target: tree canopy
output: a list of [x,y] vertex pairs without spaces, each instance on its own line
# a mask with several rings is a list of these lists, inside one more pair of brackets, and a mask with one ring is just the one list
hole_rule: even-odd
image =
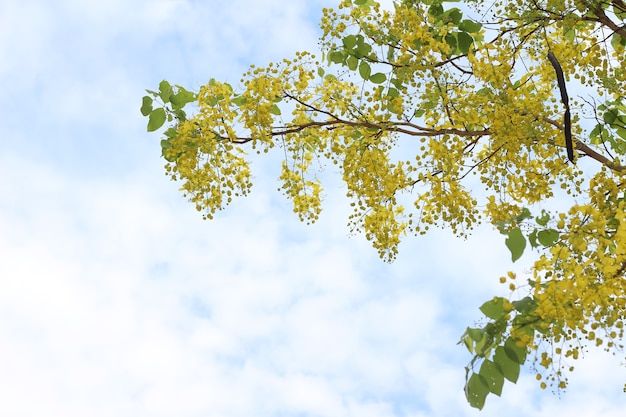
[[[323,9],[320,56],[304,51],[280,62],[249,68],[237,87],[212,79],[196,93],[165,81],[143,98],[141,113],[149,118],[148,131],[155,131],[167,124],[161,144],[167,175],[180,182],[183,193],[208,220],[236,197],[249,194],[252,184],[249,153],[266,153],[278,147],[283,158],[279,185],[302,221],[314,222],[322,212],[323,188],[318,173],[329,165],[340,171],[354,212],[347,219],[349,229],[363,233],[385,261],[392,261],[404,236],[425,234],[431,226],[446,227],[462,237],[483,221],[491,224],[500,232],[515,262],[529,245],[537,256],[525,280],[510,271],[498,279],[512,290],[509,297],[494,297],[479,308],[487,317],[484,327],[468,328],[461,341],[473,356],[467,367],[465,393],[471,405],[481,409],[489,392],[500,396],[505,379],[516,383],[522,365],[531,359],[541,387],[566,388],[567,373],[590,345],[615,352],[620,350],[626,309],[626,195],[624,155],[626,151],[626,3],[622,0],[537,0],[497,1],[465,0],[458,8],[441,0],[397,0],[389,10],[373,0],[344,0],[334,9]],[[513,299],[522,290],[524,298]]]

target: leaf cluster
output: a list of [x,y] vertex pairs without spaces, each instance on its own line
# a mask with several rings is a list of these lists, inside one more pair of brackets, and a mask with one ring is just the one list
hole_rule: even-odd
[[[187,116],[184,109],[187,104],[197,101],[197,94],[187,90],[184,87],[177,85],[172,86],[168,81],[164,80],[159,83],[159,91],[146,90],[148,94],[142,98],[142,104],[140,110],[142,115],[148,117],[147,131],[152,132],[161,128],[167,122],[183,122],[187,120]],[[176,126],[174,125],[165,131],[166,138],[161,141],[162,152],[162,156],[166,159],[171,162],[175,159],[168,151],[171,148],[170,139],[176,135]]]
[[[551,215],[543,209],[540,215],[533,218],[531,212],[528,208],[524,207],[519,215],[514,216],[507,220],[496,222],[496,225],[501,234],[506,235],[505,244],[511,253],[511,257],[512,263],[516,261],[523,255],[528,240],[532,248],[549,248],[554,246],[559,239],[559,234],[558,230],[547,226],[552,219]],[[535,223],[524,222],[529,219],[533,219]],[[523,229],[527,232],[527,236],[524,235]]]
[[539,320],[535,313],[537,303],[532,297],[526,297],[517,301],[509,302],[506,298],[497,297],[482,304],[480,309],[491,321],[481,328],[468,328],[460,340],[474,357],[466,369],[466,377],[465,394],[471,406],[480,409],[484,407],[486,397],[491,393],[500,397],[505,379],[513,383],[517,382],[521,367],[526,361],[528,344]]

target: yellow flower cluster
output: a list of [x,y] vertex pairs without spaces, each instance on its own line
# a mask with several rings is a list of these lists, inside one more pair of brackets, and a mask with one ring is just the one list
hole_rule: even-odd
[[[484,219],[496,225],[521,214],[524,208],[541,208],[557,195],[572,199],[572,207],[553,219],[559,241],[542,252],[533,269],[533,293],[540,322],[531,330],[510,329],[520,343],[540,350],[541,338],[565,345],[557,350],[543,350],[537,360],[544,369],[555,367],[557,357],[578,358],[583,340],[613,349],[622,336],[626,299],[626,195],[619,155],[609,154],[604,143],[592,143],[584,137],[590,129],[584,118],[598,109],[591,102],[584,114],[583,105],[572,98],[572,129],[580,169],[566,160],[563,111],[554,68],[546,57],[549,51],[559,60],[568,83],[577,80],[596,97],[620,98],[626,90],[626,60],[621,47],[609,48],[599,25],[579,15],[587,2],[546,0],[540,10],[534,0],[489,4],[494,23],[488,29],[452,14],[441,16],[418,2],[396,2],[394,12],[345,0],[337,10],[324,9],[321,25],[324,64],[305,51],[288,60],[250,69],[241,79],[242,90],[236,93],[230,85],[212,80],[198,94],[198,113],[193,117],[177,124],[167,152],[167,170],[173,179],[182,180],[184,192],[209,219],[235,196],[248,194],[251,184],[250,163],[244,151],[267,152],[275,147],[281,148],[280,188],[293,203],[293,209],[303,221],[314,222],[321,214],[323,190],[316,171],[329,161],[339,169],[354,210],[347,221],[351,230],[364,233],[385,260],[393,260],[404,235],[425,233],[431,226],[446,226],[461,236]],[[510,281],[511,292],[519,287]]]
[[[624,348],[619,340],[623,339],[626,316],[626,226],[626,196],[621,182],[622,177],[604,168],[589,180],[588,203],[584,205],[574,205],[565,213],[560,213],[556,222],[560,236],[559,240],[535,261],[533,268],[533,298],[538,303],[534,313],[538,318],[535,329],[538,333],[529,333],[524,329],[510,329],[522,344],[537,351],[536,363],[546,371],[548,379],[560,389],[565,388],[567,379],[562,376],[565,369],[573,370],[567,359],[577,360],[588,342],[609,350]],[[510,272],[508,279],[513,280],[517,277]],[[502,283],[508,282],[506,278],[501,278]]]

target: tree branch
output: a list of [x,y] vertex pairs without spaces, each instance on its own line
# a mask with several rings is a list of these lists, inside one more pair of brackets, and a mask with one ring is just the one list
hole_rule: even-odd
[[[598,22],[612,30],[613,32],[618,34],[626,39],[626,26],[619,26],[608,17],[601,6],[598,4],[595,5],[588,2],[587,5],[592,12],[597,16],[597,19],[591,18],[584,19]],[[624,5],[623,1],[616,0],[618,1],[613,0],[613,4],[617,4],[621,9]]]
[[[606,166],[611,169],[617,172],[622,172],[626,171],[626,167],[622,165],[617,164],[609,159],[603,155],[597,152],[581,141],[573,137],[573,142],[576,149],[577,150]],[[563,130],[564,128],[561,124],[547,117],[541,117],[542,120],[554,126],[559,130]]]

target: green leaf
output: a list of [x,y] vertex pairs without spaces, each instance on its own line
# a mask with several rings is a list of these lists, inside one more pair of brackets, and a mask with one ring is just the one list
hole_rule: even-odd
[[353,49],[357,44],[357,39],[356,35],[351,34],[343,38],[342,41],[343,44],[346,49]]
[[466,397],[471,406],[480,410],[484,407],[486,397],[489,393],[489,387],[487,382],[484,377],[478,374],[474,373],[470,378],[466,385],[465,390]]
[[505,241],[506,245],[510,251],[512,256],[512,261],[514,262],[521,257],[525,248],[526,244],[526,240],[523,235],[519,227],[517,227],[508,232],[508,237]]
[[488,336],[486,333],[483,333],[483,336],[481,340],[476,342],[475,347],[476,355],[480,357],[488,357],[493,347],[493,338]]
[[231,99],[231,100],[235,105],[240,106],[244,105],[247,101],[247,97],[242,95],[240,95]]
[[528,235],[528,239],[530,243],[532,248],[534,248],[538,247],[537,235],[538,231],[536,228]]
[[495,351],[494,361],[499,367],[502,372],[504,378],[505,378],[511,382],[516,383],[518,379],[520,372],[520,364],[513,360],[507,355],[503,346],[498,346]]
[[472,354],[474,353],[473,348],[473,342],[470,336],[468,335],[462,339],[462,341],[470,353]]
[[342,51],[331,51],[328,56],[329,62],[337,64],[341,64],[345,62],[346,56],[344,52]]
[[542,210],[542,215],[535,218],[536,223],[542,226],[546,226],[548,222],[549,222],[551,218],[549,213],[544,210]]
[[353,139],[358,140],[363,137],[363,133],[359,130],[352,130],[350,137]]
[[176,136],[177,132],[176,128],[170,127],[164,133],[165,136],[171,139],[172,138]]
[[606,142],[611,142],[612,140],[612,136],[609,130],[608,129],[604,129],[602,125],[598,123],[592,132],[592,134],[596,131],[596,127],[598,131],[597,136],[597,137],[592,139],[591,143],[596,144],[598,144]]
[[611,44],[613,48],[614,49],[618,49],[618,47],[623,46],[621,47],[626,46],[626,38],[617,33],[614,33],[611,38]]
[[520,300],[514,301],[512,302],[514,309],[523,314],[529,313],[531,311],[536,307],[536,301],[532,298],[528,296]]
[[448,23],[451,22],[455,25],[459,24],[462,18],[463,14],[458,8],[454,8],[447,10],[442,17],[444,21],[444,22]]
[[325,70],[321,67],[320,66],[317,70],[318,75],[321,77],[323,77],[325,73]]
[[362,60],[359,66],[359,73],[361,77],[365,80],[369,80],[371,73],[371,69],[370,65],[366,62]]
[[389,81],[399,90],[402,90],[403,86],[402,81],[399,80],[395,78],[393,78]]
[[525,207],[524,207],[519,215],[515,216],[515,220],[518,222],[520,222],[526,219],[528,219],[532,217],[532,215],[529,209]]
[[461,53],[466,54],[468,53],[473,42],[473,39],[468,33],[464,32],[457,32],[458,47]]
[[164,108],[158,108],[149,113],[149,119],[147,128],[148,132],[154,131],[160,128],[165,122],[166,118],[166,114]]
[[160,143],[162,150],[162,156],[164,156],[165,158],[166,152],[167,150],[171,148],[171,144],[169,140],[170,139],[164,139],[160,141]]
[[488,317],[492,319],[497,320],[504,316],[506,314],[504,310],[504,298],[500,297],[495,297],[495,298],[486,302],[480,307],[480,311]]
[[173,111],[173,112],[178,120],[179,118],[179,121],[186,121],[186,114],[183,110],[179,108],[175,108]]
[[428,12],[430,15],[435,17],[441,15],[444,11],[443,7],[441,4],[435,3],[430,6]]
[[357,48],[354,49],[354,53],[357,58],[361,58],[367,56],[372,50],[372,46],[366,43],[359,43],[357,47]]
[[175,108],[182,108],[187,104],[196,100],[196,96],[194,93],[179,87],[179,89],[177,93],[170,96],[170,101]]
[[504,377],[502,372],[499,368],[497,364],[487,359],[485,359],[482,364],[479,373],[485,380],[488,386],[489,391],[499,396],[501,395],[504,382]]
[[359,62],[359,61],[355,56],[351,55],[347,57],[346,63],[347,65],[350,70],[353,71],[357,69]]
[[611,124],[617,119],[617,115],[614,109],[609,109],[603,113],[603,119],[607,124]]
[[590,133],[591,144],[599,144],[601,143],[601,139],[602,125],[600,124],[596,124],[594,128]]
[[274,115],[281,115],[281,111],[279,107],[275,104],[271,104],[273,105],[269,108],[269,113],[273,114]]
[[476,342],[480,342],[484,336],[484,332],[483,329],[475,328],[470,328],[468,327],[466,331],[467,335],[473,340]]
[[168,139],[164,139],[160,142],[162,150],[161,156],[169,162],[175,162],[176,158],[168,152],[171,147],[171,143]]
[[450,33],[445,36],[445,40],[448,45],[450,46],[452,55],[453,54],[456,53],[457,47],[457,41],[456,37],[452,34]]
[[548,230],[543,230],[539,231],[537,236],[540,243],[544,246],[549,247],[554,245],[559,238],[559,232],[553,229],[546,229]]
[[386,75],[382,73],[376,73],[370,76],[370,81],[375,84],[380,84],[386,81]]
[[159,95],[163,102],[165,103],[169,102],[170,98],[170,97],[173,93],[173,91],[172,87],[168,81],[164,80],[160,82],[159,87]]
[[142,99],[141,113],[143,116],[147,116],[152,112],[153,108],[153,100],[152,98],[148,96],[144,96]]
[[525,362],[527,353],[526,348],[517,345],[515,339],[509,337],[506,341],[503,347],[504,351],[508,358],[522,366]]
[[470,33],[475,33],[479,32],[482,27],[482,24],[471,20],[465,19],[460,22],[458,26],[459,30]]

